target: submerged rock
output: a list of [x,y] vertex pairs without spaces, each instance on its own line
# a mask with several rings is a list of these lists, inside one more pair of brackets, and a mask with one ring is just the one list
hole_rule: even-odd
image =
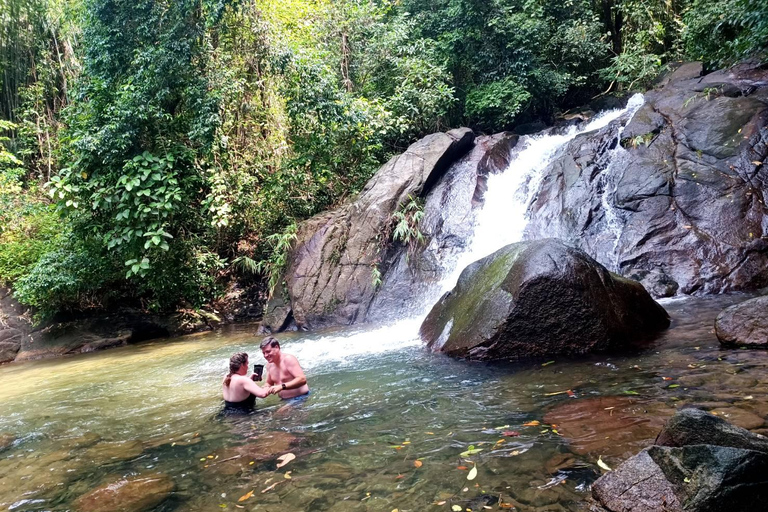
[[594,454],[603,456],[624,457],[629,456],[646,446],[655,439],[665,420],[674,413],[674,409],[661,403],[653,402],[630,396],[606,396],[604,397],[582,398],[560,402],[552,407],[544,416],[544,423],[557,425],[558,433],[567,440],[570,451],[580,455]]
[[0,453],[8,448],[15,442],[16,438],[15,436],[11,434],[4,433],[0,435]]
[[611,472],[604,475],[592,485],[592,496],[600,506],[612,512],[699,511],[738,510],[747,512],[764,510],[764,499],[768,497],[768,456],[766,438],[728,424],[724,420],[695,409],[685,409],[673,416],[657,438],[657,445],[645,449]]
[[579,135],[567,145],[545,171],[539,192],[529,211],[530,219],[525,236],[530,239],[554,236],[578,246],[612,270],[642,282],[654,296],[719,293],[724,291],[756,289],[768,285],[768,238],[766,198],[768,180],[768,92],[768,69],[745,65],[704,75],[700,64],[690,64],[670,75],[659,89],[647,92],[644,104],[627,123],[626,117],[596,132]]
[[444,295],[431,311],[421,326],[420,333],[430,349],[458,357],[487,360],[550,356],[557,354],[579,354],[625,346],[631,342],[648,337],[669,326],[669,318],[663,308],[656,303],[639,283],[612,274],[582,251],[567,246],[558,240],[549,239],[509,245],[470,265],[463,271],[455,288]]
[[78,498],[75,502],[75,508],[80,512],[140,512],[154,509],[169,497],[175,488],[175,484],[169,476],[160,473],[117,479]]
[[726,309],[717,316],[715,323],[715,332],[722,346],[732,347],[768,348],[768,296],[751,299],[732,306]]

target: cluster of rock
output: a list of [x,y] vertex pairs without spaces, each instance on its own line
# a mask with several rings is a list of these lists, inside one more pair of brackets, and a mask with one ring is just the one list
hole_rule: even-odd
[[684,409],[672,417],[658,436],[654,444],[626,461],[614,471],[605,474],[592,485],[593,512],[683,512],[699,512],[724,510],[761,511],[765,509],[764,501],[768,494],[768,438],[734,426],[715,416],[697,409]]

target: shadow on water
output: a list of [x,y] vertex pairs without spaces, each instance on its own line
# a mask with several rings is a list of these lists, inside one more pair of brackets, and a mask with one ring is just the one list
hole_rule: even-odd
[[[763,431],[768,410],[766,382],[768,352],[721,349],[711,329],[717,312],[746,297],[740,295],[666,301],[673,325],[650,345],[615,353],[509,364],[469,363],[426,352],[408,330],[340,330],[318,334],[296,333],[283,337],[283,351],[297,355],[305,369],[313,392],[305,401],[290,406],[269,396],[250,414],[223,414],[220,387],[228,356],[235,351],[251,352],[256,363],[258,342],[246,328],[195,337],[179,342],[158,342],[58,360],[15,364],[0,369],[0,483],[0,507],[12,510],[102,510],[83,506],[82,496],[110,484],[154,474],[173,489],[157,489],[159,498],[147,508],[160,511],[231,509],[261,511],[309,510],[318,511],[420,510],[436,502],[482,510],[483,505],[498,509],[499,499],[522,510],[582,510],[592,482],[601,474],[597,458],[613,467],[652,441],[664,420],[680,407],[698,405],[754,431]],[[153,493],[143,488],[120,495],[127,508]],[[278,469],[279,457],[289,453],[297,457]],[[477,478],[468,481],[468,472],[476,466]]]

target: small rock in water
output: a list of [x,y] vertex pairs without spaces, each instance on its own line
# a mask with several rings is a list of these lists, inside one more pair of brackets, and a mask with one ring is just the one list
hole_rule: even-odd
[[158,473],[116,480],[108,483],[78,498],[75,503],[75,508],[80,512],[141,512],[153,509],[167,499],[176,487],[170,476]]
[[16,439],[15,435],[9,434],[0,434],[0,452],[4,451],[11,446]]

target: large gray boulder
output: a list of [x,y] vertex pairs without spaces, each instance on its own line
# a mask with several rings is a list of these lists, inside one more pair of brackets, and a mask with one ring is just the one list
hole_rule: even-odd
[[441,178],[452,164],[472,148],[475,135],[467,127],[429,135],[410,146],[406,152],[391,159],[371,179],[353,202],[331,211],[324,212],[301,223],[289,257],[289,264],[283,279],[284,287],[279,286],[268,305],[262,325],[266,330],[277,331],[284,329],[293,322],[300,328],[311,329],[335,325],[347,325],[364,320],[377,290],[374,280],[374,268],[383,275],[387,272],[386,262],[395,259],[387,256],[391,240],[383,239],[391,226],[393,213],[411,198],[423,198]]
[[512,359],[549,356],[557,354],[580,354],[624,346],[629,342],[648,337],[669,325],[668,314],[650,296],[640,284],[611,273],[581,250],[569,247],[554,238],[536,241],[511,244],[470,265],[463,271],[455,288],[444,295],[431,311],[421,326],[420,333],[430,349],[458,357],[483,360]]
[[768,295],[748,300],[732,306],[721,312],[715,320],[715,332],[721,344],[728,347],[768,348]]
[[655,297],[679,294],[705,294],[758,288],[768,284],[768,211],[765,205],[768,168],[764,163],[768,154],[768,70],[745,65],[704,75],[700,64],[687,64],[665,79],[661,87],[645,94],[645,103],[630,120],[626,116],[601,130],[576,136],[546,169],[539,194],[530,209],[531,220],[525,235],[529,240],[553,235],[581,248],[612,270],[642,282]]
[[645,449],[596,481],[592,486],[592,496],[596,502],[595,510],[608,510],[612,512],[632,512],[681,511],[695,512],[735,510],[748,512],[765,510],[764,500],[768,497],[768,439],[732,425],[717,417],[696,409],[684,409],[672,417],[657,438],[656,445]]

